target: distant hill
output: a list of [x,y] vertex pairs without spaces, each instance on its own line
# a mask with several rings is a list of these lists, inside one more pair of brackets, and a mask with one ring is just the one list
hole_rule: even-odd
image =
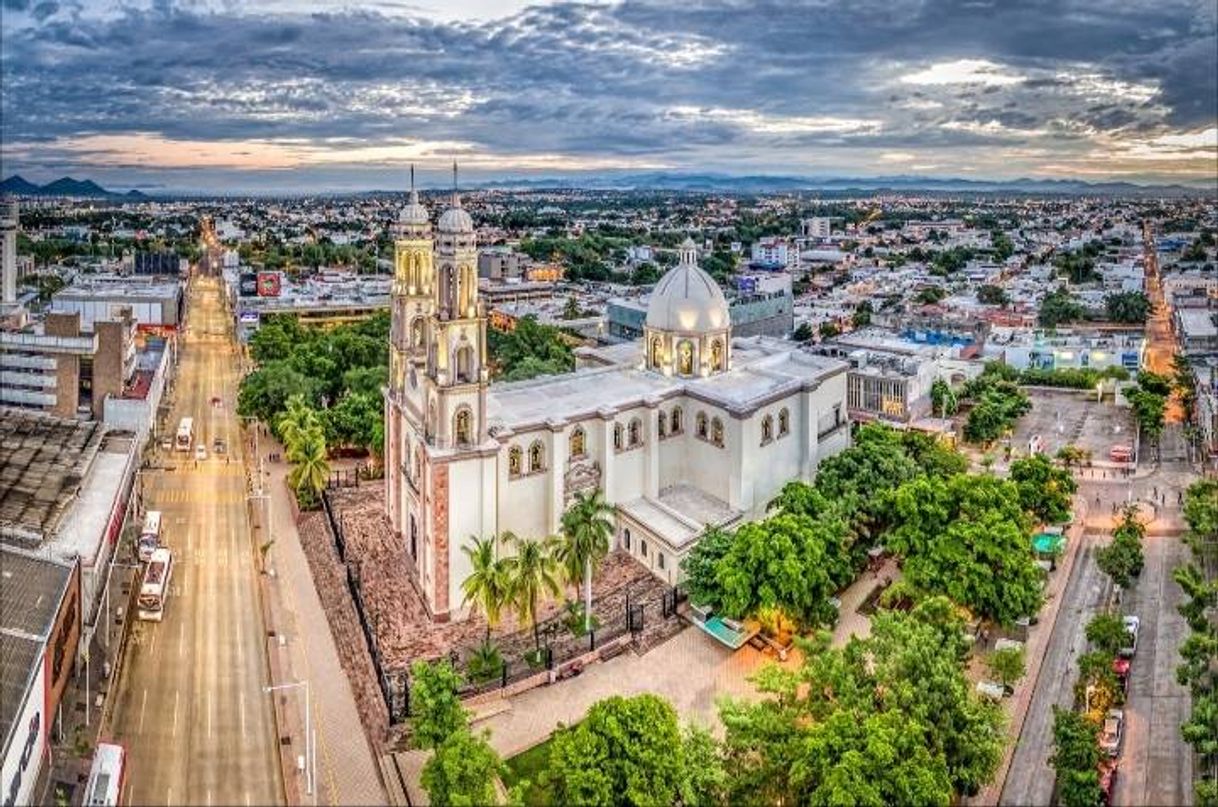
[[146,198],[145,194],[134,190],[124,194],[107,190],[91,180],[79,180],[69,177],[64,177],[44,185],[39,185],[29,182],[17,174],[0,181],[0,193],[24,196],[48,196],[59,197],[125,199],[141,199]]
[[691,174],[654,172],[592,176],[489,181],[478,185],[483,188],[528,189],[560,188],[598,190],[661,190],[695,192],[767,193],[805,191],[933,191],[937,192],[1096,195],[1185,195],[1212,194],[1215,189],[1185,185],[1153,186],[1122,182],[1092,183],[1080,180],[1048,180],[1025,178],[1010,180],[984,180],[911,176],[847,177],[810,177],[775,175],[734,175],[706,173]]

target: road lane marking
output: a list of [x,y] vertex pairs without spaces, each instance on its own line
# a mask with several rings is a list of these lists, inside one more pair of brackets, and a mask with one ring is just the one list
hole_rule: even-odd
[[180,693],[179,690],[175,690],[175,702],[173,720],[172,736],[176,737],[178,722],[179,700]]
[[153,630],[149,643],[149,656],[155,656],[157,633]]
[[241,730],[243,736],[246,732],[245,709],[244,692],[243,691],[239,693],[239,710]]
[[212,699],[211,692],[208,690],[207,697],[207,727],[209,737],[213,737],[212,722]]
[[247,789],[245,792],[245,803],[248,807],[252,804],[251,799],[250,793]]
[[212,804],[212,792],[210,788],[207,791],[207,799],[206,801],[209,806]]
[[167,807],[172,807],[173,803],[174,804],[172,796],[173,792],[172,785],[167,789],[166,802]]
[[184,656],[184,631],[185,623],[184,621],[180,623],[179,632],[179,657]]
[[147,690],[146,687],[143,691],[141,705],[138,732],[142,735],[144,728],[145,714],[147,698]]

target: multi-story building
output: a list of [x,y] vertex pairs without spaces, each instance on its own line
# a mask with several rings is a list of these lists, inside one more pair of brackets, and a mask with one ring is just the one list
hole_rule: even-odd
[[991,331],[987,344],[987,351],[1002,358],[1005,363],[1020,370],[1032,368],[1041,369],[1090,368],[1100,371],[1116,365],[1134,374],[1144,366],[1147,342],[1142,331],[1104,331],[1097,329],[1059,329],[1053,332],[1024,328],[996,328]]
[[799,257],[798,252],[789,240],[776,237],[767,237],[761,239],[752,245],[751,252],[751,263],[756,266],[792,269],[798,265]]
[[831,219],[828,217],[819,217],[804,218],[801,222],[801,235],[806,238],[813,239],[828,239],[831,235]]
[[531,262],[529,257],[506,246],[484,247],[478,254],[478,277],[496,281],[523,279]]

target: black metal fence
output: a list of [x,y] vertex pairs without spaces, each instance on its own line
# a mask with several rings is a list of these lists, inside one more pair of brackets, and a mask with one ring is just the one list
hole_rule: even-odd
[[[554,670],[587,653],[595,651],[629,634],[632,641],[638,641],[647,631],[677,617],[678,604],[686,597],[676,586],[656,591],[656,586],[631,582],[603,595],[593,603],[598,605],[592,631],[583,631],[582,609],[566,609],[530,628],[478,644],[452,650],[447,656],[419,659],[431,663],[448,660],[466,681],[459,692],[461,697],[470,697],[506,687],[544,671]],[[387,709],[390,725],[399,725],[410,716],[410,668],[386,668],[378,644],[376,626],[370,623],[364,601],[357,560],[349,557],[343,520],[335,514],[327,491],[322,491],[321,500],[336,551],[345,568],[347,585]],[[558,677],[566,677],[579,671],[559,670]]]

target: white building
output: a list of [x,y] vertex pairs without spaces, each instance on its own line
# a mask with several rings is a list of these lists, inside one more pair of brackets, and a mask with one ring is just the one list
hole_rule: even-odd
[[725,525],[758,516],[784,482],[812,477],[821,459],[847,446],[846,364],[766,337],[731,340],[728,305],[719,287],[696,263],[697,248],[687,239],[677,263],[658,283],[649,303],[642,340],[584,352],[590,366],[572,373],[492,387],[486,363],[486,311],[478,296],[474,226],[455,193],[451,207],[440,217],[433,245],[426,211],[413,195],[397,223],[390,382],[386,395],[386,453],[388,515],[394,530],[402,536],[414,576],[434,618],[462,616],[461,584],[471,569],[463,549],[472,537],[491,537],[509,531],[526,538],[556,534],[562,514],[576,493],[600,489],[616,510],[616,543],[664,581],[678,583],[679,564],[708,525]]
[[751,252],[751,259],[754,264],[770,266],[780,266],[790,269],[795,267],[798,263],[798,252],[788,240],[775,237],[768,237],[761,239],[752,245]]
[[826,239],[830,237],[831,233],[831,219],[828,217],[813,217],[802,220],[801,225],[801,233],[805,238],[818,239]]

